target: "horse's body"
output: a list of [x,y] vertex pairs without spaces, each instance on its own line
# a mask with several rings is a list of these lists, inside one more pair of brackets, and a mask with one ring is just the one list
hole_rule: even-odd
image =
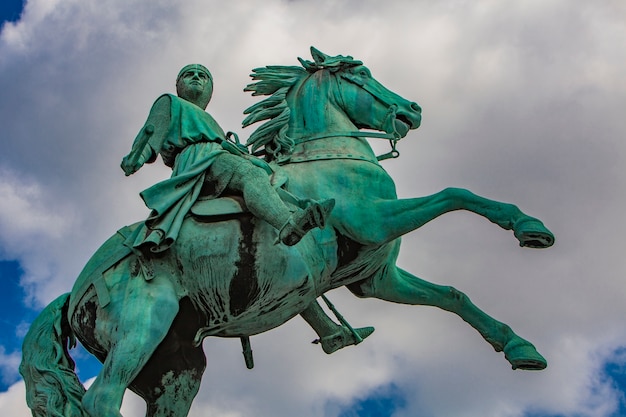
[[[310,231],[294,248],[275,243],[277,230],[248,214],[210,220],[192,214],[184,222],[177,243],[160,257],[145,261],[123,248],[124,229],[107,241],[88,263],[72,291],[53,302],[36,321],[25,339],[22,372],[27,383],[29,404],[35,415],[92,415],[92,417],[118,417],[124,391],[128,387],[147,400],[147,416],[186,415],[197,391],[206,362],[200,343],[205,336],[244,337],[273,329],[308,308],[323,292],[345,285],[359,297],[374,297],[398,303],[432,305],[454,312],[471,325],[498,351],[503,351],[514,368],[543,369],[546,362],[527,341],[474,306],[464,294],[452,288],[428,283],[395,266],[402,236],[449,210],[466,209],[481,215],[505,229],[512,229],[522,246],[547,247],[553,243],[552,235],[539,221],[522,213],[517,207],[481,198],[463,189],[448,189],[429,197],[397,200],[393,181],[379,164],[366,140],[357,131],[364,127],[382,131],[396,140],[420,125],[420,107],[381,87],[361,64],[348,57],[329,57],[313,50],[315,62],[302,61],[303,67],[269,67],[255,71],[258,82],[247,87],[249,91],[272,96],[250,110],[246,125],[262,120],[270,120],[250,137],[253,149],[265,148],[268,160],[280,164],[289,177],[287,188],[293,195],[320,200],[334,197],[336,204],[327,229]],[[84,394],[73,372],[73,363],[63,348],[74,335],[104,364],[93,385]]]

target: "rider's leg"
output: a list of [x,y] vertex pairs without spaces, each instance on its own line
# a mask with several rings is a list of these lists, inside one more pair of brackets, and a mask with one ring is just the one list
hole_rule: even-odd
[[280,231],[280,240],[287,245],[294,245],[310,230],[317,227],[323,228],[330,212],[334,206],[334,200],[327,200],[320,202],[313,202],[303,210],[297,209],[293,213],[289,208],[280,198],[270,182],[266,172],[260,168],[239,157],[232,155],[223,155],[216,160],[215,164],[232,164],[234,172],[228,185],[231,189],[241,192],[248,208],[254,215],[266,221]]
[[119,289],[122,293],[115,297],[112,289],[112,298],[120,301],[106,307],[111,320],[103,320],[102,326],[108,327],[107,323],[117,323],[111,329],[111,346],[101,371],[92,385],[87,391],[82,401],[84,409],[93,417],[121,417],[119,411],[125,390],[138,374],[166,335],[178,311],[178,301],[174,288],[167,277],[155,276],[149,283],[140,276],[129,278],[126,288]]
[[363,297],[373,297],[396,303],[434,306],[455,313],[479,332],[487,342],[491,344],[496,351],[504,351],[505,356],[514,369],[521,369],[534,370],[546,368],[546,361],[536,350],[532,344],[516,335],[509,326],[496,320],[475,306],[465,294],[452,287],[437,285],[423,280],[395,266],[387,269],[385,273],[375,278],[363,281],[348,287],[357,295]]
[[270,183],[267,173],[258,167],[244,161],[239,162],[228,186],[232,189],[241,192],[248,208],[253,214],[265,220],[278,230],[292,217],[292,212],[289,208],[280,198]]
[[355,345],[373,333],[374,329],[373,327],[356,328],[355,330],[359,336],[361,340],[359,341],[348,327],[337,324],[326,314],[317,301],[314,301],[301,315],[306,322],[312,327],[319,337],[314,343],[320,343],[325,353],[330,354],[346,346]]
[[515,205],[487,199],[474,194],[468,190],[456,188],[447,188],[440,192],[425,197],[395,200],[378,199],[350,206],[342,206],[340,201],[334,213],[341,221],[347,235],[364,244],[381,244],[389,242],[411,231],[448,212],[458,210],[468,210],[480,215],[507,230],[513,229],[516,237],[522,246],[542,248],[552,246],[555,237],[539,220],[525,214]]

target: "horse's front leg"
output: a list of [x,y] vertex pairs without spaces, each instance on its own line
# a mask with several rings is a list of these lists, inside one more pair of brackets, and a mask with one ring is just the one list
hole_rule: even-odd
[[544,369],[547,365],[545,359],[539,354],[531,343],[515,334],[509,326],[496,320],[475,306],[465,294],[449,286],[442,286],[427,282],[397,267],[392,267],[387,270],[386,274],[377,278],[365,280],[349,286],[350,290],[358,296],[363,297],[373,297],[396,303],[434,306],[455,313],[479,332],[487,342],[491,344],[496,351],[503,351],[507,360],[511,363],[513,369],[538,370]]
[[[522,246],[536,248],[545,248],[551,246],[554,242],[554,236],[543,224],[540,220],[527,215],[514,205],[484,198],[464,189],[456,188],[448,188],[430,196],[409,199],[389,200],[376,200],[360,205],[350,207],[349,212],[340,214],[346,218],[348,226],[348,235],[365,244],[382,244],[393,240],[424,225],[434,219],[448,212],[458,210],[467,210],[483,216],[492,222],[507,230],[512,230]],[[333,213],[337,214],[338,208]]]
[[120,410],[125,390],[140,372],[167,333],[179,309],[178,300],[174,289],[167,277],[157,276],[150,281],[145,281],[140,275],[129,279],[127,287],[118,292],[112,290],[111,297],[113,301],[103,309],[100,326],[106,327],[112,333],[104,336],[110,340],[111,347],[103,364],[101,371],[81,401],[84,408],[91,417],[121,417]]

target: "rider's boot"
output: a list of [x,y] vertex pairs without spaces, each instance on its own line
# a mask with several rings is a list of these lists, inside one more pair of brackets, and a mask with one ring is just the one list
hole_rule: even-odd
[[278,240],[288,246],[292,246],[298,243],[307,232],[314,228],[324,228],[328,216],[334,207],[335,203],[335,199],[329,199],[319,202],[315,201],[311,202],[309,206],[291,215],[287,222],[283,226],[280,230]]
[[338,331],[330,335],[322,337],[313,341],[315,344],[320,343],[324,352],[328,354],[331,354],[345,347],[358,344],[374,332],[374,327],[369,327],[357,328],[353,330],[359,335],[360,340],[358,340],[355,334],[345,326],[341,326]]

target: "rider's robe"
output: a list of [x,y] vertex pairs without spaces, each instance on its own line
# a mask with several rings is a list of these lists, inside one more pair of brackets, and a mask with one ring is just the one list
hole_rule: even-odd
[[[232,177],[232,172],[224,172],[216,173],[209,178],[207,170],[219,155],[226,152],[219,143],[226,138],[224,132],[215,120],[204,110],[192,103],[173,95],[165,94],[155,101],[145,126],[154,125],[154,132],[146,144],[151,152],[147,162],[153,162],[159,153],[165,164],[173,169],[171,177],[154,185],[139,194],[151,212],[147,220],[136,229],[126,242],[127,246],[135,248],[145,244],[153,251],[161,251],[167,249],[176,239],[185,216],[201,193],[216,196],[222,192]],[[137,146],[141,147],[143,128],[133,145],[133,152]]]

